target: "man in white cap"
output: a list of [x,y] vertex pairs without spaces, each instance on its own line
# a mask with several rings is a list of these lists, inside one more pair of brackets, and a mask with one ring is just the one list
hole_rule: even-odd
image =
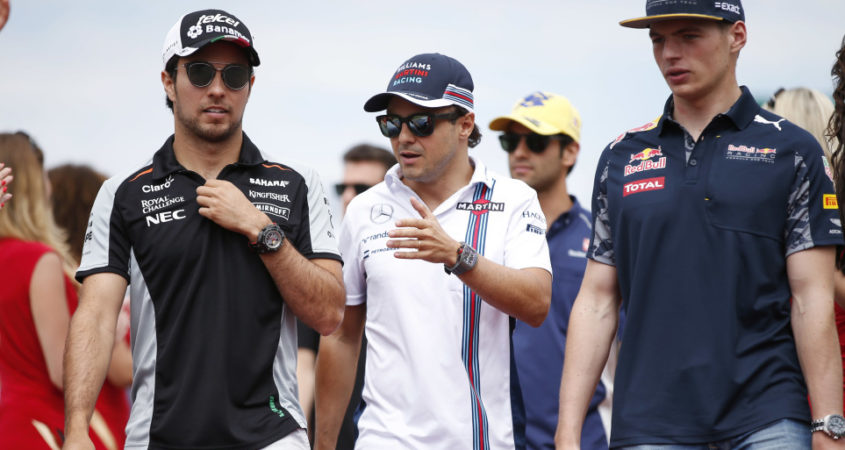
[[340,422],[350,396],[362,333],[366,328],[367,354],[362,411],[356,448],[412,448],[511,449],[515,446],[510,402],[511,318],[517,318],[536,327],[543,321],[550,303],[551,279],[544,221],[535,193],[522,182],[494,174],[467,152],[481,139],[475,122],[472,77],[459,61],[440,54],[420,54],[404,62],[391,77],[386,91],[369,99],[363,108],[368,112],[387,111],[375,119],[400,162],[387,173],[384,181],[354,198],[347,209],[340,235],[348,306],[340,330],[322,339],[317,364],[317,449],[333,449]]
[[322,334],[330,334],[342,319],[344,295],[340,259],[325,195],[316,173],[307,168],[289,165],[260,151],[242,131],[242,118],[254,81],[253,68],[260,63],[249,31],[240,19],[222,10],[200,10],[181,17],[164,42],[162,83],[174,115],[175,132],[146,165],[106,181],[93,207],[77,279],[83,282],[77,313],[72,318],[65,358],[66,449],[92,448],[86,433],[115,337],[115,324],[126,287],[130,281],[134,373],[131,414],[127,428],[126,448],[237,449],[244,448],[307,449],[306,423],[297,399],[295,316]]

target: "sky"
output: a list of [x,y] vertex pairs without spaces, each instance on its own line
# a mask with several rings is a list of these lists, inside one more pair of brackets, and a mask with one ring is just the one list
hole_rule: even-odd
[[[173,131],[173,117],[163,102],[161,49],[166,33],[182,14],[204,8],[224,8],[249,26],[261,61],[244,119],[244,130],[259,147],[285,161],[295,160],[316,168],[327,188],[341,180],[343,151],[360,142],[389,147],[389,141],[379,133],[373,114],[363,112],[363,103],[372,95],[384,90],[393,71],[408,58],[419,53],[440,52],[458,59],[469,69],[475,82],[476,120],[484,135],[480,145],[469,152],[495,171],[507,174],[507,160],[494,133],[486,127],[493,118],[507,114],[517,100],[538,89],[566,96],[580,112],[583,123],[580,157],[568,181],[570,191],[588,208],[596,162],[604,146],[625,130],[644,124],[660,114],[669,91],[654,62],[647,31],[620,27],[617,21],[644,15],[645,0],[447,1],[274,1],[212,2],[191,0],[93,1],[11,0],[11,18],[0,34],[0,131],[26,130],[45,150],[48,168],[64,163],[88,164],[110,176],[141,167]],[[845,0],[744,0],[749,40],[739,59],[738,80],[763,102],[779,87],[810,87],[828,94],[832,91],[830,70],[844,35]]]

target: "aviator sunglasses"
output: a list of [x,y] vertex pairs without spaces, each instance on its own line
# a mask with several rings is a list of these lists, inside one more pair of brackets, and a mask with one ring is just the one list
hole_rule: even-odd
[[339,183],[335,185],[336,192],[338,196],[341,196],[348,187],[352,187],[357,195],[362,193],[372,186],[365,184],[349,184]]
[[454,110],[452,112],[440,114],[426,113],[418,113],[403,118],[397,115],[391,114],[383,115],[376,117],[381,132],[385,137],[392,138],[397,137],[400,133],[402,124],[405,123],[413,134],[419,137],[424,137],[429,136],[433,133],[436,119],[451,120],[455,120],[463,115],[461,112]]
[[505,133],[499,136],[499,139],[502,149],[508,153],[513,153],[516,149],[523,138],[525,139],[527,148],[532,152],[538,154],[543,153],[552,139],[559,140],[563,137],[559,135],[546,136],[548,135],[528,134]]
[[250,79],[251,74],[250,70],[247,66],[239,64],[229,64],[221,69],[219,69],[209,62],[201,61],[196,61],[183,64],[185,68],[188,78],[192,85],[199,87],[205,87],[211,84],[217,72],[220,71],[224,83],[230,90],[241,90],[246,86]]

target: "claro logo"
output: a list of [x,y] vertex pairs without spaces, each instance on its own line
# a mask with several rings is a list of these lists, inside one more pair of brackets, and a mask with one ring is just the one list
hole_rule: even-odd
[[166,211],[158,213],[154,215],[146,216],[146,223],[147,227],[177,220],[182,220],[186,218],[184,209],[180,209],[175,211]]
[[169,176],[163,183],[156,185],[142,185],[142,191],[145,193],[157,192],[169,188],[173,181],[172,176]]

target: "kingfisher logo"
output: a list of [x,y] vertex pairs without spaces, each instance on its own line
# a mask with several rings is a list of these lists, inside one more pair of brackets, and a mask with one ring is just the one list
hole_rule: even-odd
[[459,202],[456,207],[457,210],[464,210],[472,212],[473,214],[480,215],[485,214],[489,211],[495,211],[499,212],[504,211],[505,203],[499,202],[491,202],[486,199],[480,199],[472,202],[473,203],[465,202]]
[[624,188],[623,197],[627,197],[628,195],[664,189],[665,185],[665,177],[656,177],[652,178],[644,179],[625,184],[623,187]]

